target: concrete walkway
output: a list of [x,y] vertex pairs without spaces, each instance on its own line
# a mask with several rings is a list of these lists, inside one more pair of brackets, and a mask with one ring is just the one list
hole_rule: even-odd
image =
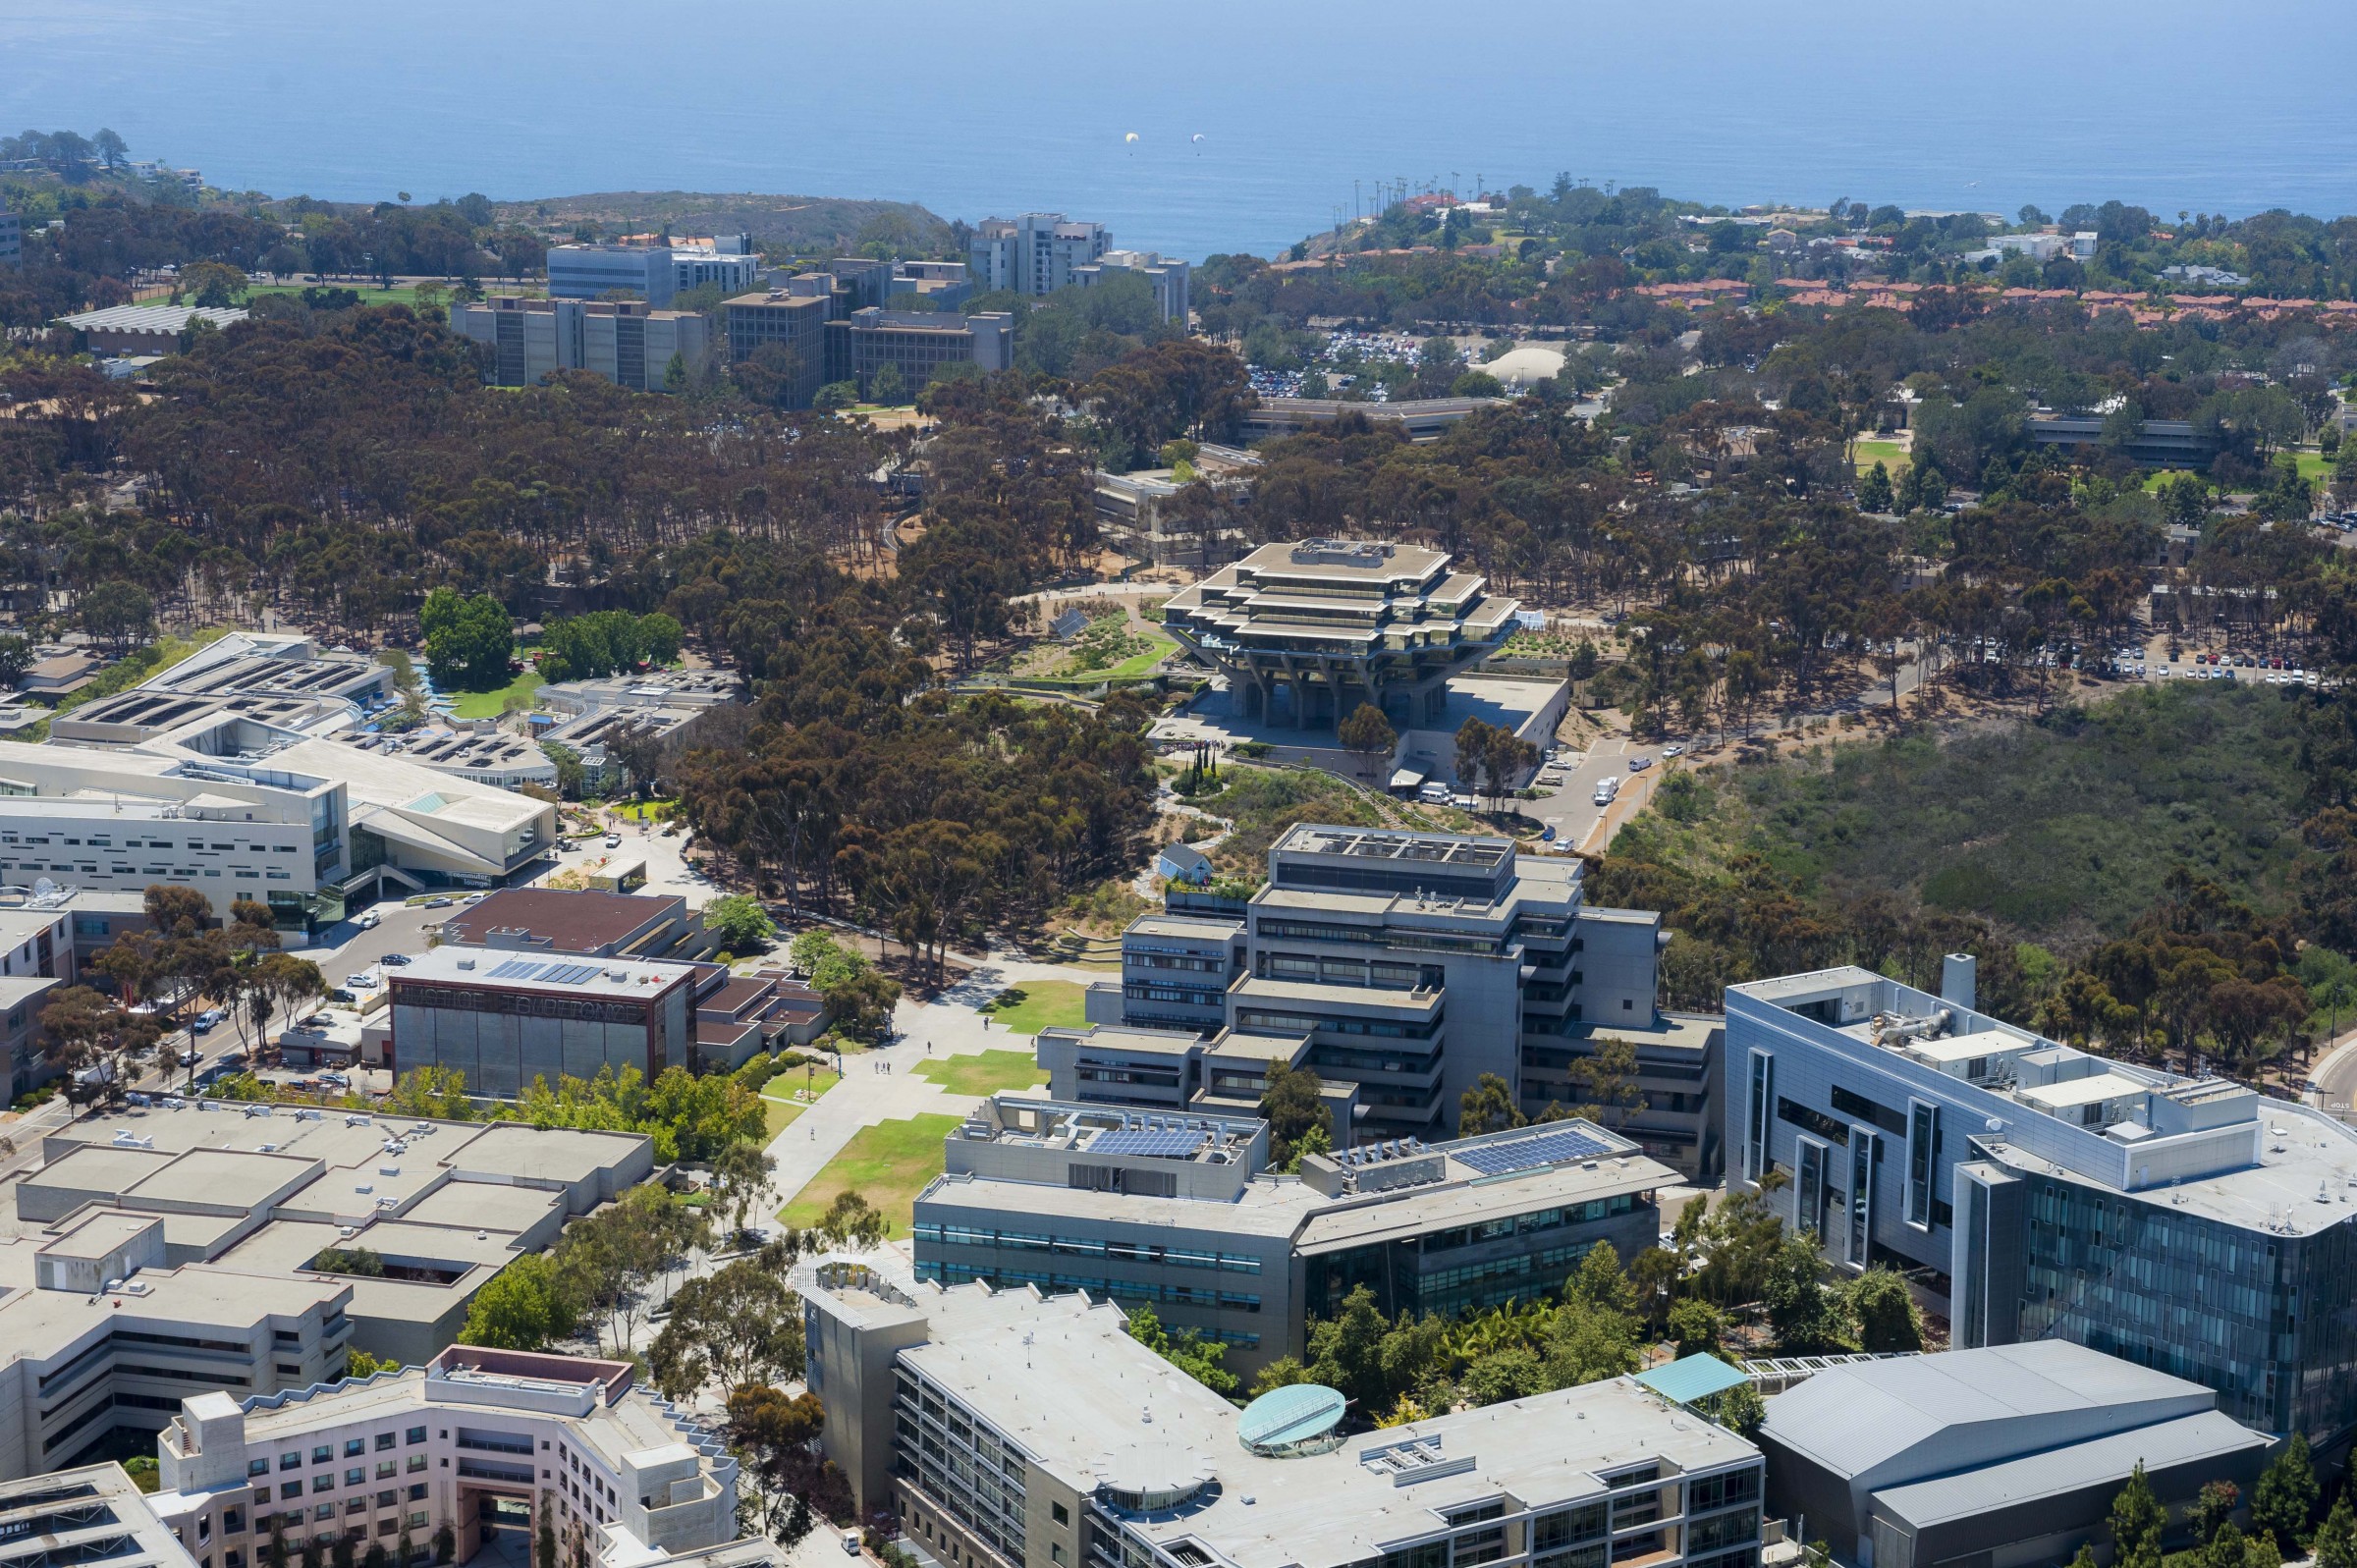
[[962,1115],[978,1103],[975,1097],[954,1094],[910,1070],[930,1056],[976,1054],[989,1051],[1034,1052],[1036,1037],[996,1027],[974,1008],[1008,987],[1051,979],[1085,985],[1109,977],[1098,972],[991,954],[930,1003],[904,998],[894,1013],[895,1039],[890,1046],[844,1057],[845,1076],[774,1139],[767,1149],[776,1164],[764,1212],[771,1216],[827,1166],[864,1126],[925,1114]]

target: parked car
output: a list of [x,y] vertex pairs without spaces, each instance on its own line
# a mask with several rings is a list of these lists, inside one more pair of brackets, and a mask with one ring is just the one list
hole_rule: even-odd
[[448,908],[454,906],[455,900],[449,897],[437,895],[426,899],[422,907],[430,909]]
[[1686,748],[1680,743],[1673,743],[1664,747],[1662,755],[1666,758],[1674,758],[1682,755]]
[[349,989],[339,987],[330,989],[326,994],[328,1000],[332,1001],[347,1004],[356,1003],[358,998]]
[[1651,766],[1653,759],[1649,756],[1640,755],[1630,758],[1628,765],[1629,771],[1633,773],[1642,771]]
[[356,924],[359,929],[366,930],[376,929],[381,925],[382,917],[379,911],[371,909],[356,917]]
[[388,953],[379,960],[382,964],[390,966],[407,966],[413,961],[410,956],[400,953]]

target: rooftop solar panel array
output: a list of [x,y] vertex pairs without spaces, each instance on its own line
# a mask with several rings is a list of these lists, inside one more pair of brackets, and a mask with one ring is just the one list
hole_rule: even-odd
[[542,983],[561,986],[578,985],[597,976],[601,970],[596,964],[573,963],[553,966],[539,977]]
[[1569,1127],[1518,1139],[1452,1151],[1454,1159],[1485,1174],[1500,1174],[1596,1158],[1617,1152],[1616,1146],[1586,1127]]
[[1126,1155],[1152,1158],[1188,1159],[1210,1138],[1208,1131],[1190,1128],[1147,1129],[1124,1128],[1103,1131],[1089,1145],[1090,1154]]
[[489,978],[526,980],[534,978],[548,965],[534,961],[512,959],[502,963],[489,972]]

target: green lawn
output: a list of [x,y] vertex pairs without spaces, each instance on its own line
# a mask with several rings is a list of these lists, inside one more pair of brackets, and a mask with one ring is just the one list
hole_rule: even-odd
[[944,1166],[944,1140],[960,1125],[960,1117],[931,1113],[904,1120],[886,1121],[860,1130],[818,1176],[778,1212],[781,1220],[792,1227],[808,1228],[816,1222],[841,1193],[855,1190],[889,1219],[893,1237],[908,1235],[914,1197]]
[[[365,305],[415,304],[413,287],[403,286],[388,290],[345,284],[310,285],[293,284],[254,286],[248,290],[248,298],[269,295],[300,296],[305,288],[321,288],[333,290],[351,290],[360,295],[360,302]],[[449,298],[445,290],[445,302]]]
[[615,815],[633,820],[655,822],[667,820],[677,811],[678,804],[677,800],[653,800],[642,802],[634,802],[616,808]]
[[2319,453],[2302,452],[2295,454],[2299,475],[2312,480],[2324,479],[2329,481],[2334,470],[2334,460],[2327,459]]
[[1870,471],[1876,461],[1882,461],[1892,474],[1907,465],[1909,459],[1906,449],[1895,441],[1860,439],[1852,444],[1857,470],[1861,473]]
[[821,1097],[839,1081],[841,1075],[830,1067],[793,1069],[772,1078],[761,1094],[767,1118],[766,1137],[772,1139],[800,1115],[810,1103],[792,1098],[793,1092],[807,1087]]
[[941,1085],[947,1092],[979,1097],[1045,1084],[1049,1076],[1038,1068],[1032,1053],[1017,1051],[990,1051],[977,1054],[965,1054],[923,1060],[910,1069],[917,1075]]
[[1025,1000],[1011,1008],[994,1008],[987,1005],[982,1010],[991,1014],[999,1024],[1013,1032],[1032,1034],[1047,1026],[1079,1027],[1085,1023],[1083,987],[1073,982],[1050,980],[1027,983],[1019,988],[1025,993]]
[[458,693],[437,693],[455,699],[454,715],[462,719],[496,718],[505,711],[508,697],[513,693],[528,702],[535,697],[544,682],[538,672],[528,668],[505,686],[489,691]]

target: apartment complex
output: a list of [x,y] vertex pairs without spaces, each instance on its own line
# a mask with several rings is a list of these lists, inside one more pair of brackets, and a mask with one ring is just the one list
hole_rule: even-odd
[[1051,1568],[1119,1563],[1144,1568],[1446,1568],[1452,1562],[1599,1568],[1616,1561],[1657,1568],[1757,1568],[1763,1461],[1753,1445],[1624,1378],[1347,1437],[1339,1431],[1343,1399],[1333,1391],[1296,1386],[1242,1414],[1125,1335],[1120,1310],[1075,1294],[1046,1300],[1035,1288],[945,1287],[912,1279],[884,1263],[826,1258],[795,1271],[804,1306],[809,1386],[828,1408],[824,1446],[849,1477],[862,1513],[889,1509],[912,1544],[943,1563]]
[[1461,1098],[1487,1074],[1503,1081],[1526,1115],[1593,1100],[1579,1066],[1607,1039],[1634,1046],[1633,1093],[1609,1114],[1617,1130],[1695,1179],[1710,1180],[1720,1164],[1720,1133],[1712,1107],[1721,1059],[1718,1018],[1662,1012],[1655,1002],[1662,933],[1658,914],[1589,905],[1580,861],[1517,853],[1507,838],[1302,825],[1287,830],[1270,848],[1266,883],[1255,891],[1172,889],[1165,912],[1140,917],[1124,932],[1122,982],[1092,985],[1086,1002],[1091,1028],[1042,1030],[1038,1053],[1060,1097],[1171,1109],[1250,1108],[1272,1060],[1312,1068],[1326,1085],[1350,1091],[1337,1137],[1432,1137],[1454,1128]]
[[1128,275],[1142,278],[1150,289],[1159,320],[1184,327],[1189,321],[1190,302],[1189,292],[1190,270],[1187,262],[1149,251],[1107,249],[1094,261],[1072,267],[1072,283],[1086,289],[1108,278]]
[[1401,729],[1439,719],[1446,707],[1446,682],[1495,653],[1515,628],[1516,601],[1492,595],[1480,574],[1451,570],[1449,554],[1424,547],[1384,542],[1316,539],[1264,546],[1175,595],[1165,604],[1165,626],[1187,650],[1227,676],[1233,709],[1238,718],[1301,729],[1332,729],[1363,703],[1376,706]]
[[1769,1200],[1787,1220],[1852,1269],[1883,1262],[1921,1273],[1946,1302],[1957,1347],[2064,1339],[2213,1388],[2224,1413],[2264,1432],[2306,1431],[2321,1446],[2357,1425],[2357,1325],[2341,1310],[2357,1256],[2357,1133],[2318,1110],[2219,1078],[2195,1079],[2090,1055],[1975,1010],[1972,959],[1951,956],[1937,997],[1853,966],[1734,986],[1727,990],[1729,1093],[1723,1098],[1732,1184],[1757,1185],[1772,1168],[1790,1180]]
[[261,1398],[208,1391],[188,1397],[157,1442],[161,1488],[150,1504],[191,1554],[214,1553],[221,1568],[259,1568],[275,1536],[291,1551],[313,1541],[324,1555],[340,1539],[393,1550],[403,1536],[422,1549],[445,1524],[456,1535],[456,1560],[466,1561],[485,1544],[485,1522],[512,1511],[531,1534],[547,1519],[563,1559],[623,1568],[701,1553],[736,1541],[737,1462],[705,1426],[634,1384],[632,1364],[453,1345],[419,1365]]
[[[53,1469],[131,1433],[159,1430],[192,1388],[227,1389],[242,1399],[336,1379],[355,1349],[405,1362],[422,1362],[457,1334],[475,1293],[514,1257],[549,1246],[564,1225],[652,1173],[651,1141],[640,1135],[421,1120],[164,1096],[135,1096],[126,1110],[73,1121],[42,1140],[42,1163],[12,1186],[14,1209],[0,1223],[0,1478]],[[331,1251],[374,1253],[382,1273],[346,1271]]]
[[485,347],[491,383],[506,387],[526,387],[561,369],[586,370],[632,391],[662,392],[675,362],[686,369],[698,365],[710,351],[708,319],[701,313],[677,311],[629,300],[494,296],[479,302],[454,304],[449,321],[455,333]]
[[988,218],[978,225],[969,243],[968,272],[978,293],[1009,292],[1039,297],[1078,283],[1077,269],[1102,260],[1112,246],[1110,233],[1097,223],[1068,221],[1062,214],[1034,212],[1014,219]]
[[1046,1294],[1078,1290],[1127,1306],[1150,1304],[1165,1322],[1228,1344],[1231,1364],[1248,1374],[1280,1356],[1304,1354],[1307,1320],[1335,1316],[1352,1289],[1367,1286],[1386,1315],[1454,1315],[1552,1295],[1598,1242],[1626,1260],[1657,1241],[1661,1222],[1653,1194],[1678,1177],[1631,1144],[1586,1122],[1566,1121],[1429,1145],[1410,1137],[1302,1159],[1298,1178],[1268,1172],[1268,1126],[1253,1116],[1165,1115],[1004,1094],[983,1103],[946,1142],[945,1171],[914,1202],[915,1273],[943,1284],[1035,1285]]

